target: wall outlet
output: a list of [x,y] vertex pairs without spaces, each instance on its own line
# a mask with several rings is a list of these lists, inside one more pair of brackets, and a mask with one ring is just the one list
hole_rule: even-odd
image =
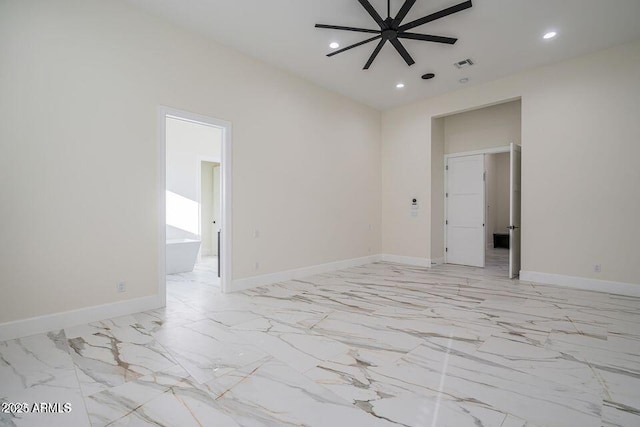
[[259,238],[260,236],[260,231],[256,229],[255,231],[254,229],[254,238]]
[[257,260],[255,263],[255,270],[259,270],[260,266],[260,264]]
[[601,265],[599,264],[595,264],[594,267],[594,272],[598,272],[597,273],[601,272]]
[[373,225],[371,224],[368,225],[368,230],[371,231],[373,230]]
[[117,292],[122,293],[126,291],[126,283],[124,282],[119,282],[117,285]]

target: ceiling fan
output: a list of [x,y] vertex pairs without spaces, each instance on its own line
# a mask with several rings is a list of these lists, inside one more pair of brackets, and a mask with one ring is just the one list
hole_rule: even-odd
[[377,34],[373,37],[327,54],[330,57],[375,40],[380,40],[363,69],[368,69],[371,65],[387,41],[391,43],[409,66],[413,65],[415,61],[401,43],[399,39],[409,39],[448,44],[453,44],[458,40],[455,38],[406,32],[411,29],[472,7],[471,0],[466,1],[402,25],[400,25],[417,0],[406,0],[395,17],[391,18],[390,9],[390,0],[387,0],[387,18],[383,20],[368,0],[358,0],[360,3],[379,26],[379,30],[320,24],[316,24],[315,28],[322,28]]

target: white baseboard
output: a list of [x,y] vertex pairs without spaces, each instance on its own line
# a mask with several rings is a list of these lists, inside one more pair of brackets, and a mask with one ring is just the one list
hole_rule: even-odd
[[380,254],[345,260],[290,270],[235,280],[233,280],[230,291],[234,292],[295,279],[313,275],[320,274],[361,265],[377,262],[381,260]]
[[640,297],[640,284],[636,284],[601,280],[588,278],[530,271],[520,271],[520,281],[527,281],[539,283],[592,291],[624,295],[629,296]]
[[162,300],[159,296],[155,295],[102,305],[89,307],[58,313],[9,322],[0,324],[0,341],[8,340],[51,331],[110,318],[126,315],[158,308],[163,307]]
[[432,263],[432,260],[425,258],[412,257],[396,255],[388,254],[381,254],[381,260],[383,261],[422,267],[431,267]]

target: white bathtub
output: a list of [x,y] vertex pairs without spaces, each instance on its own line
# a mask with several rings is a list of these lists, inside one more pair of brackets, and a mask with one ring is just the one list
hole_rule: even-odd
[[193,271],[197,258],[198,252],[202,241],[189,239],[170,239],[166,241],[166,274],[172,274]]

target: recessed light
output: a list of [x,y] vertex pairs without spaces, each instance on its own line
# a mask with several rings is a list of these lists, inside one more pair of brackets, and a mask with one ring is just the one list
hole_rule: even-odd
[[340,47],[339,43],[335,42],[331,42],[329,46],[332,49],[336,49]]
[[544,34],[543,39],[550,39],[554,38],[557,34],[557,32],[553,31],[551,31]]
[[401,89],[405,87],[405,84],[403,83],[398,83],[397,85],[396,83],[396,88]]
[[463,84],[464,84],[468,82],[469,80],[469,78],[464,77],[466,78],[462,78],[458,81]]
[[427,80],[431,79],[435,77],[435,74],[433,73],[427,73],[421,76],[423,77],[420,78]]

